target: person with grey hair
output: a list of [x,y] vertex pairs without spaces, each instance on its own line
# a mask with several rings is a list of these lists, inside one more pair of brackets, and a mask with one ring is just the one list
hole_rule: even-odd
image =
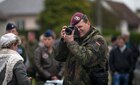
[[19,39],[18,38],[15,34],[11,33],[7,33],[7,34],[2,35],[0,39],[0,48],[1,46],[0,53],[0,85],[30,85],[30,79],[32,78],[27,77],[27,75],[25,67],[23,63],[23,59],[18,53],[16,50],[17,50],[17,47],[19,43]]

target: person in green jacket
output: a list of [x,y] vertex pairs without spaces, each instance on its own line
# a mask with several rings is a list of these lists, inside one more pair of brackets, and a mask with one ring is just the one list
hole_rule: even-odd
[[72,17],[70,22],[70,26],[63,26],[63,27],[61,31],[61,39],[56,48],[55,53],[55,59],[62,62],[65,62],[66,66],[65,64],[64,78],[63,85],[107,85],[108,81],[107,62],[108,62],[107,58],[108,50],[107,44],[104,38],[99,32],[97,29],[92,26],[91,25],[89,20],[87,16],[84,14],[80,12],[76,12]]

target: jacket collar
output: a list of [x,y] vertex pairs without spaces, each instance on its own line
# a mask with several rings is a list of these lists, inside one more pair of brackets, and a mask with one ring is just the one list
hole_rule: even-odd
[[82,37],[81,36],[80,41],[85,42],[86,41],[92,36],[96,34],[100,34],[98,30],[95,28],[91,26],[89,31],[85,34],[86,35]]

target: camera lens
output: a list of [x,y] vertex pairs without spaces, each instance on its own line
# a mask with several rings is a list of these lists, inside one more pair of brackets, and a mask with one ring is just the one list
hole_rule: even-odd
[[73,30],[75,29],[74,26],[70,26],[72,25],[68,26],[65,30],[65,31],[67,35],[71,35]]
[[67,28],[65,29],[66,35],[71,35],[73,30],[71,28]]

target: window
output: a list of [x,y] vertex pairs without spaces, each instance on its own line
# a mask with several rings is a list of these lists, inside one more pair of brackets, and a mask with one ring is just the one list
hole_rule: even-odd
[[22,30],[24,29],[25,25],[25,21],[23,19],[20,19],[16,20],[17,29]]

